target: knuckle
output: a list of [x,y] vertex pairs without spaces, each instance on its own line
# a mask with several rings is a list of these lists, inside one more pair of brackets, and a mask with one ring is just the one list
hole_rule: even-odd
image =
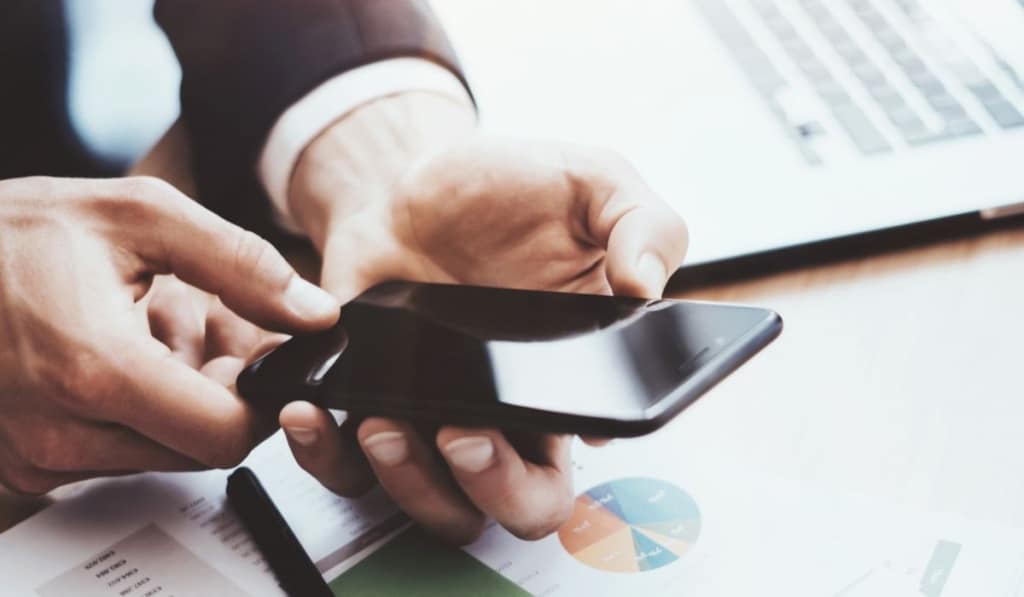
[[8,201],[22,200],[28,198],[37,203],[41,198],[56,198],[64,195],[60,191],[64,185],[62,179],[46,176],[36,175],[13,179],[3,180],[1,196]]
[[125,186],[124,195],[129,199],[146,204],[157,204],[168,201],[170,197],[176,196],[177,192],[172,185],[158,178],[150,176],[135,176],[124,179]]
[[115,221],[144,229],[159,225],[170,216],[176,215],[178,211],[174,204],[182,196],[172,185],[155,177],[143,176],[137,176],[118,180],[117,186],[105,195],[94,200],[94,205]]
[[[78,187],[67,178],[58,178],[50,176],[28,176],[30,177],[9,179],[4,181],[4,187],[3,200],[11,202],[19,202],[25,205],[31,204],[49,211],[66,205],[82,195],[82,188]],[[88,188],[90,184],[84,183],[81,187]]]
[[253,232],[239,229],[235,242],[234,261],[233,266],[243,274],[256,274],[276,250],[269,243]]
[[92,217],[111,222],[115,222],[124,227],[131,226],[145,227],[151,224],[154,208],[162,202],[159,198],[164,191],[157,190],[160,183],[148,177],[131,177],[109,181],[97,182],[92,192],[76,195],[75,200],[78,211],[86,217]]

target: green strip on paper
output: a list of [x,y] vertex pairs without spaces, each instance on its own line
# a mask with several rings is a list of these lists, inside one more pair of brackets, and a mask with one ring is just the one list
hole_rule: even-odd
[[469,595],[483,597],[519,597],[530,594],[462,550],[441,543],[416,526],[412,526],[329,584],[335,596],[342,597],[394,596],[421,597],[448,597],[458,595]]

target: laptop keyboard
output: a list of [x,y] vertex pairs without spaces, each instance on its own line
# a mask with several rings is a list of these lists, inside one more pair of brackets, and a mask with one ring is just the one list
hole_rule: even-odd
[[1024,127],[1024,86],[1014,70],[972,34],[930,12],[922,0],[694,0],[727,48],[810,164],[823,164],[836,150],[835,137],[842,137],[861,155],[878,155],[919,146]]

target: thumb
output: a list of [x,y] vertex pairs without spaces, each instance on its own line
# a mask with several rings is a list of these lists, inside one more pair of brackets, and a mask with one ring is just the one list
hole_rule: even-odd
[[321,275],[321,283],[324,289],[330,293],[337,300],[343,304],[350,302],[364,291],[373,286],[375,282],[367,278],[351,266],[346,267],[345,264],[339,264],[337,259],[332,259],[325,255],[324,260],[324,265]]
[[683,263],[688,243],[688,230],[682,218],[653,192],[635,169],[619,156],[605,152],[582,152],[567,149],[562,156],[577,197],[586,206],[579,214],[587,220],[583,223],[594,245],[605,250],[605,273],[613,294],[646,298],[661,298],[670,275]]
[[331,295],[300,277],[272,245],[255,234],[225,221],[167,184],[153,179],[126,179],[134,182],[131,194],[142,206],[146,225],[132,226],[136,252],[155,269],[172,272],[185,282],[218,296],[228,308],[256,324],[269,329],[288,331],[311,331],[331,326],[338,318],[340,305]]
[[401,258],[383,248],[387,244],[384,240],[377,243],[369,242],[358,235],[349,233],[345,230],[339,230],[329,235],[324,248],[320,281],[321,286],[343,304],[348,303],[368,289],[385,281],[410,278],[401,268]]
[[654,204],[643,204],[627,210],[615,221],[608,236],[606,263],[606,272],[613,294],[651,298],[661,298],[668,279],[683,261],[688,241],[688,233],[684,222],[674,211],[659,202]]

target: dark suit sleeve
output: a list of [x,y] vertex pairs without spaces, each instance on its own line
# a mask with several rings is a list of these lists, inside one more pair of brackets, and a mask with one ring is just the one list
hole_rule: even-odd
[[275,120],[290,106],[329,78],[366,64],[393,57],[421,57],[441,64],[466,83],[445,33],[425,0],[157,0],[155,15],[178,56],[183,72],[181,91],[182,116],[192,142],[195,172],[201,201],[220,214],[245,227],[274,239],[281,233],[272,225],[270,205],[256,178],[256,161]]

